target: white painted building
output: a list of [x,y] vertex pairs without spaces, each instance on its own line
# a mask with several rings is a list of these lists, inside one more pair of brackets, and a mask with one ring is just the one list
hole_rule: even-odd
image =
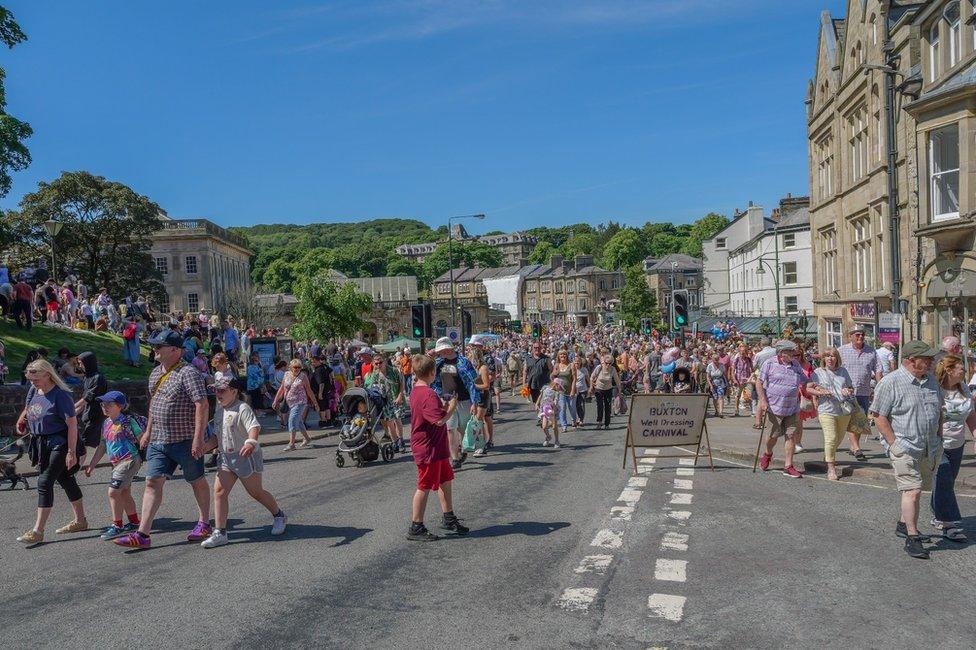
[[731,303],[729,275],[729,252],[738,248],[759,235],[768,227],[773,225],[769,219],[765,218],[763,208],[751,205],[745,212],[737,213],[731,223],[709,240],[703,241],[703,277],[702,306],[715,315],[731,312]]
[[[737,219],[746,225],[735,230],[736,221],[704,245],[713,247],[712,254],[725,262],[724,274],[720,264],[705,265],[706,297],[721,298],[719,292],[713,291],[709,295],[708,286],[726,288],[728,300],[714,300],[711,307],[713,313],[749,317],[775,317],[777,313],[777,279],[779,284],[779,313],[784,319],[813,313],[812,254],[809,215],[809,203],[806,197],[795,198],[788,196],[770,218],[765,217],[761,208],[753,206]],[[714,249],[715,242],[725,236],[726,247],[719,251]],[[732,237],[752,231],[752,237],[738,241]],[[762,229],[750,230],[747,226],[762,223]]]

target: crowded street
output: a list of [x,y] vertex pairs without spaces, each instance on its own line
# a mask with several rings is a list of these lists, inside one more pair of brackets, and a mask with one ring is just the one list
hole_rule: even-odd
[[[418,545],[403,541],[403,522],[414,479],[409,456],[360,468],[334,466],[335,436],[316,440],[314,448],[284,453],[281,445],[266,448],[266,480],[290,515],[287,535],[277,539],[268,534],[266,511],[242,494],[233,496],[231,525],[236,542],[216,554],[184,541],[193,505],[189,489],[172,485],[149,552],[124,551],[97,540],[98,531],[68,535],[32,550],[7,546],[1,609],[8,647],[22,647],[40,637],[69,648],[109,629],[116,644],[190,645],[220,627],[220,637],[207,642],[214,647],[514,647],[761,647],[773,636],[782,644],[904,647],[924,643],[935,629],[949,647],[966,647],[972,634],[968,620],[936,600],[917,604],[917,593],[967,593],[976,568],[976,547],[939,541],[924,571],[900,551],[894,533],[893,487],[862,482],[790,481],[775,474],[752,473],[750,464],[717,460],[714,472],[703,458],[695,469],[672,458],[639,463],[640,474],[621,469],[625,417],[615,418],[609,431],[586,428],[568,435],[561,450],[540,448],[532,410],[518,397],[504,399],[493,454],[466,462],[454,482],[458,514],[471,529],[468,537]],[[36,493],[22,490],[0,493],[0,536],[16,536]],[[108,476],[106,472],[80,481],[87,493],[101,492]],[[910,612],[925,623],[895,629],[889,624]],[[634,503],[629,521],[616,509]],[[970,513],[975,499],[960,497]],[[126,603],[122,622],[117,606]]]

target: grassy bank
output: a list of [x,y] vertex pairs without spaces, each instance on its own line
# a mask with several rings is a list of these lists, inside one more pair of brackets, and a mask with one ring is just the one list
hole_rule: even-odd
[[12,321],[0,320],[0,337],[6,348],[6,363],[10,369],[7,382],[19,382],[21,367],[28,352],[38,347],[47,347],[50,357],[55,356],[59,348],[65,347],[77,354],[86,351],[95,352],[101,368],[108,380],[141,379],[147,378],[152,365],[145,361],[147,351],[144,346],[142,355],[143,363],[141,367],[136,368],[126,365],[122,358],[122,337],[110,333],[73,331],[61,328],[36,325],[29,331],[18,329]]

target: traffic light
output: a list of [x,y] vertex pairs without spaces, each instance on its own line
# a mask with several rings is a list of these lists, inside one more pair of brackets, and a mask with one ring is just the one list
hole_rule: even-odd
[[678,330],[689,325],[690,319],[688,305],[689,305],[688,292],[686,289],[681,289],[672,291],[672,315],[673,319],[672,326],[673,330]]
[[469,337],[474,333],[472,327],[472,318],[471,313],[463,309],[461,313],[462,319],[462,339],[465,339]]
[[540,338],[542,334],[542,326],[540,322],[533,322],[532,327],[532,334],[533,338]]
[[412,333],[415,338],[431,338],[433,334],[432,327],[432,322],[431,305],[424,303],[411,306],[411,311]]
[[645,335],[649,335],[652,333],[653,327],[652,319],[648,318],[642,318],[641,321],[641,332]]

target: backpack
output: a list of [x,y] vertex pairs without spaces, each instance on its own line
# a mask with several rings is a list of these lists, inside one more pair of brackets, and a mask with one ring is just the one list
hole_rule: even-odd
[[129,322],[131,323],[127,323],[123,331],[123,339],[128,340],[133,340],[136,338],[137,326],[134,322]]

